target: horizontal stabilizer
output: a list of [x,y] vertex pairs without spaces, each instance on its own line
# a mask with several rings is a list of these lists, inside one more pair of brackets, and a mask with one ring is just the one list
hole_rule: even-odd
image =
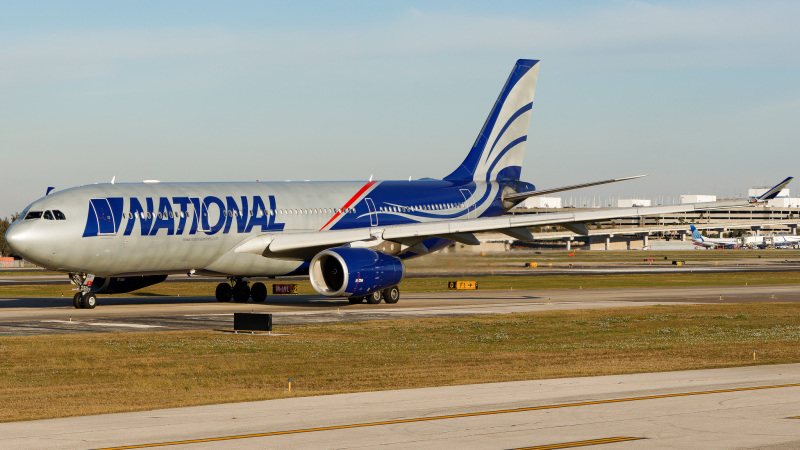
[[506,201],[520,200],[531,197],[545,195],[565,191],[600,185],[635,179],[650,175],[648,174],[605,180],[562,187],[543,190],[533,191],[514,193],[503,195],[503,200]]

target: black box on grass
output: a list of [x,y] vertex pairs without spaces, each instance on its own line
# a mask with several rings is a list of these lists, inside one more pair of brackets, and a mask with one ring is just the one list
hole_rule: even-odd
[[252,313],[234,313],[234,330],[257,331],[272,331],[272,314]]

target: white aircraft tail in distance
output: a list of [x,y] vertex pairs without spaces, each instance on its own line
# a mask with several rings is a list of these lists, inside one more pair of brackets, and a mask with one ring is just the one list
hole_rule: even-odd
[[541,190],[520,178],[539,69],[539,60],[517,60],[475,141],[463,161],[441,179],[389,181],[281,182],[111,183],[82,186],[54,192],[31,203],[7,231],[6,240],[17,254],[40,266],[67,273],[79,288],[72,301],[76,308],[94,308],[99,293],[125,293],[163,281],[170,274],[191,274],[226,277],[230,281],[216,286],[217,301],[264,302],[268,294],[263,282],[250,283],[249,278],[307,274],[314,289],[323,296],[348,298],[351,303],[397,303],[405,270],[403,261],[447,247],[453,243],[479,244],[474,232],[496,231],[524,241],[534,238],[527,227],[562,224],[578,231],[586,230],[585,223],[623,217],[634,217],[747,205],[774,197],[792,178],[788,178],[760,198],[702,204],[560,212],[532,215],[503,215],[527,197],[639,178],[644,175],[611,179]]

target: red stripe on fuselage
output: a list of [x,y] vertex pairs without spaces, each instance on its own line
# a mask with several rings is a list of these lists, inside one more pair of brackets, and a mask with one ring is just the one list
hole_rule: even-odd
[[378,182],[374,181],[370,181],[359,190],[343,207],[339,209],[339,212],[335,213],[333,217],[320,229],[320,231],[324,230],[329,225],[338,217],[340,216],[342,210],[350,207],[354,203],[355,203],[360,196],[373,185]]

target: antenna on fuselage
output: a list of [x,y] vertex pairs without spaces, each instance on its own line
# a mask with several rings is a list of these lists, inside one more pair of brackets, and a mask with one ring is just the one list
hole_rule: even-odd
[[115,184],[115,175],[112,177],[111,184]]
[[373,174],[371,174],[369,178],[369,182],[372,182],[373,178]]

